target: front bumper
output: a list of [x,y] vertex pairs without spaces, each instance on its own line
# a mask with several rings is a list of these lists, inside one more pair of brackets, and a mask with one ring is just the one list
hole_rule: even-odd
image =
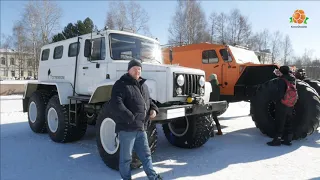
[[180,117],[182,117],[199,114],[209,113],[216,112],[220,112],[224,110],[228,107],[227,102],[228,101],[215,101],[213,102],[209,102],[205,104],[192,104],[180,105],[176,105],[168,107],[161,107],[159,108],[159,112],[155,118],[150,120],[153,121],[163,121],[172,119]]

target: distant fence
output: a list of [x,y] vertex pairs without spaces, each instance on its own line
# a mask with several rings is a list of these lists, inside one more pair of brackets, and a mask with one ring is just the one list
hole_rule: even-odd
[[0,96],[13,95],[22,95],[24,92],[25,88],[25,84],[28,82],[35,82],[35,80],[15,80],[9,81],[3,80],[5,81],[0,81]]

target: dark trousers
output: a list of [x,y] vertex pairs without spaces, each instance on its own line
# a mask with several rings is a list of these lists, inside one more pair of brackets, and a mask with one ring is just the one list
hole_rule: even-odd
[[277,137],[281,137],[285,134],[287,135],[293,133],[292,124],[292,116],[293,108],[288,107],[284,105],[280,102],[277,102],[276,105],[275,118],[276,122],[276,135]]

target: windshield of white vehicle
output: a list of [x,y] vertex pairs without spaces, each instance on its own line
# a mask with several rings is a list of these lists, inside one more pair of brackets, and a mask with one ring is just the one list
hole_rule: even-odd
[[257,56],[254,51],[247,50],[242,48],[231,46],[229,46],[230,49],[237,63],[240,64],[248,63],[261,64]]
[[131,60],[133,59],[140,60],[143,62],[149,62],[154,61],[158,62],[162,64],[161,51],[160,45],[157,43],[153,41],[146,39],[138,37],[128,35],[112,33],[109,36],[110,41],[111,57],[114,60]]

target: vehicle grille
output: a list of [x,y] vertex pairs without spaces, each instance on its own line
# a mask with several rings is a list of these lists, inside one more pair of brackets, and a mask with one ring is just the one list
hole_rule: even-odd
[[[182,94],[179,96],[185,96],[193,94],[195,94],[199,95],[200,93],[200,89],[199,80],[201,76],[200,75],[188,74],[181,74],[184,76],[185,82],[183,86],[179,88],[183,89],[182,90]],[[178,86],[175,79],[174,81],[175,83],[175,87],[179,87]],[[175,78],[176,77],[177,78],[180,74],[176,74]],[[174,94],[176,94],[175,92]]]

